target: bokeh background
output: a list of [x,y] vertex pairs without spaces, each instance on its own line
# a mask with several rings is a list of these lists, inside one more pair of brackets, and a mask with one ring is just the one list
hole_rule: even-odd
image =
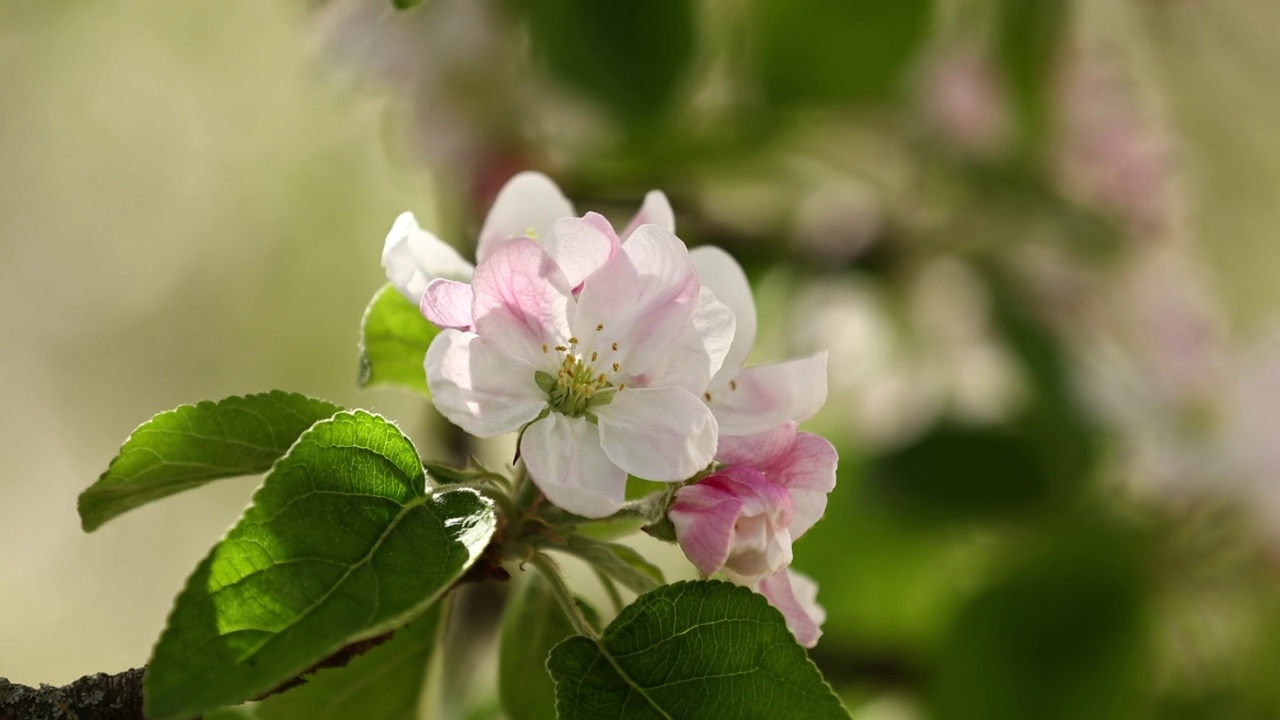
[[[258,479],[223,481],[128,514],[89,536],[81,534],[74,503],[138,422],[180,403],[281,387],[383,412],[410,428],[425,456],[454,452],[429,403],[403,393],[355,388],[360,313],[383,279],[378,254],[393,217],[404,209],[467,253],[493,192],[516,170],[536,168],[555,176],[578,206],[624,220],[651,187],[669,193],[682,239],[725,246],[749,269],[762,316],[757,361],[829,349],[831,399],[809,428],[828,435],[841,451],[840,479],[825,520],[796,544],[796,566],[817,579],[829,618],[814,658],[860,720],[947,718],[1280,718],[1280,321],[1279,5],[1267,0],[678,0],[607,4],[584,0],[430,0],[403,12],[384,0],[5,2],[0,5],[0,558],[0,675],[31,685],[142,665],[185,576],[241,511]],[[484,682],[473,682],[460,714],[497,716]]]

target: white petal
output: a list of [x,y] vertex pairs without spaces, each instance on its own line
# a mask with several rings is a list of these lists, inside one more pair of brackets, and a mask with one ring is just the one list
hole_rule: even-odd
[[434,339],[428,349],[425,361],[428,384],[436,408],[449,420],[474,436],[489,437],[514,431],[537,416],[546,405],[546,397],[534,379],[535,369],[525,361],[505,353],[494,343],[474,334],[446,328]]
[[398,216],[385,240],[382,255],[382,263],[389,281],[408,299],[417,306],[420,301],[427,285],[431,280],[441,277],[466,281],[471,277],[473,266],[459,255],[457,251],[432,234],[422,229],[411,212],[406,212]]
[[625,376],[639,376],[658,367],[672,346],[684,332],[697,303],[700,287],[685,246],[676,236],[653,225],[645,225],[638,229],[614,256],[587,279],[580,294],[572,325],[575,335],[585,343],[581,346],[585,351],[598,350],[605,364],[619,363]]
[[825,621],[826,613],[823,607],[817,604],[817,584],[810,578],[789,568],[765,579],[756,586],[756,590],[765,596],[773,606],[783,614],[787,625],[800,645],[810,648],[815,646],[822,633],[821,626]]
[[505,240],[515,237],[531,236],[536,239],[546,236],[555,220],[576,216],[573,207],[552,179],[538,172],[526,171],[513,176],[499,192],[487,216],[481,231],[476,254],[477,262],[483,262],[490,253]]
[[583,418],[572,418],[553,412],[546,417],[530,425],[523,434],[520,447],[521,455],[534,482],[554,505],[575,514],[589,518],[607,517],[617,511],[625,500],[626,472],[614,465],[602,451],[598,427]]
[[599,420],[601,443],[605,452],[611,460],[624,470],[643,479],[665,482],[685,480],[707,467],[713,458],[717,437],[716,422],[710,411],[697,396],[679,388],[628,388],[617,392],[611,403],[594,409]]
[[787,421],[802,422],[813,416],[824,404],[827,396],[826,353],[820,352],[812,356],[746,368],[721,387],[713,381],[709,404],[714,411],[723,433],[727,435],[744,435],[754,433]]
[[616,253],[620,245],[619,239],[606,219],[597,213],[588,213],[582,218],[564,218],[556,221],[542,242],[546,251],[556,262],[563,272],[570,287],[577,288],[585,278],[601,266]]
[[731,346],[718,374],[717,381],[734,376],[743,366],[753,346],[757,331],[757,316],[751,289],[745,274],[741,267],[727,252],[716,246],[703,246],[692,249],[689,254],[702,285],[711,289],[719,300],[727,305],[735,316],[735,331]]
[[441,328],[451,328],[469,331],[473,330],[472,311],[474,296],[470,284],[442,278],[438,278],[428,283],[420,304],[420,310],[429,321]]
[[646,224],[652,224],[674,233],[675,229],[675,222],[674,213],[669,201],[663,192],[654,190],[647,193],[640,209],[625,228],[621,236],[624,241],[640,226]]
[[547,353],[543,350],[564,342],[569,334],[569,313],[573,303],[567,284],[559,268],[538,243],[527,238],[520,238],[501,244],[477,267],[472,284],[474,295],[473,313],[476,332],[501,346],[506,352],[534,363],[542,363]]
[[659,369],[646,374],[640,383],[641,387],[656,387],[673,386],[683,388],[700,396],[720,366],[732,342],[735,318],[727,306],[718,300],[707,287],[700,289],[697,306],[685,331],[672,347]]

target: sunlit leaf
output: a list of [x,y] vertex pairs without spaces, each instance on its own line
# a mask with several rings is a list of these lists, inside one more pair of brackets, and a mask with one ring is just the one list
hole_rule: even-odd
[[849,717],[838,699],[786,627],[781,614],[753,591],[722,582],[679,582],[641,596],[608,626],[599,642],[580,635],[569,638],[554,648],[547,666],[556,682],[557,715],[564,720],[608,718],[703,718],[720,717],[812,720]]
[[572,535],[561,549],[584,560],[598,570],[634,592],[641,594],[655,589],[666,582],[661,569],[649,562],[635,550],[629,546]]
[[348,644],[395,629],[430,607],[475,560],[495,530],[496,518],[490,501],[467,489],[425,495],[423,468],[412,444],[394,425],[380,417],[357,411],[342,413],[309,429],[274,467],[242,518],[198,567],[179,596],[144,677],[147,716],[157,720],[191,717],[208,710],[252,699],[290,679]]
[[300,435],[318,421],[329,417],[342,409],[330,403],[296,394],[277,391],[182,406],[155,416],[132,432],[104,474],[79,496],[78,507],[84,531],[92,531],[114,517],[142,505],[217,479],[266,472]]
[[530,573],[528,578],[512,599],[504,616],[501,634],[499,666],[499,695],[505,712],[513,720],[541,720],[555,718],[555,690],[553,681],[546,669],[547,658],[554,646],[574,633],[573,627],[539,573]]
[[418,308],[403,297],[392,285],[387,284],[377,292],[366,309],[362,322],[358,381],[361,387],[380,385],[393,385],[425,394],[428,392],[424,363],[426,351],[439,330],[424,317]]

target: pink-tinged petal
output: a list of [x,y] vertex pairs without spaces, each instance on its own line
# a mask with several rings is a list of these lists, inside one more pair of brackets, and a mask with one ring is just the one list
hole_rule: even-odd
[[723,386],[713,383],[708,403],[713,409],[724,433],[731,435],[742,435],[757,432],[786,421],[802,422],[813,416],[824,404],[827,396],[826,353],[822,352],[811,356],[780,362],[750,367],[740,372]]
[[704,392],[727,352],[733,337],[735,318],[727,306],[719,301],[708,288],[700,288],[697,306],[685,331],[672,347],[660,367],[636,379],[641,387],[659,387],[672,386],[686,389],[696,394]]
[[639,227],[646,224],[653,224],[671,233],[675,233],[675,222],[674,213],[669,201],[663,192],[654,190],[647,193],[640,209],[627,225],[621,236],[625,240]]
[[708,408],[693,394],[678,388],[627,388],[616,393],[611,403],[593,409],[599,421],[601,443],[606,454],[619,467],[640,478],[662,482],[683,481],[707,467],[713,458],[717,436],[716,421]]
[[836,485],[838,455],[835,448],[826,438],[810,433],[798,433],[795,438],[795,442],[784,456],[762,469],[770,480],[786,488],[792,497],[793,514],[789,529],[793,538],[799,538],[821,518],[825,511],[829,494]]
[[572,324],[576,336],[586,342],[582,347],[587,351],[599,351],[605,364],[619,363],[623,376],[637,377],[659,367],[672,346],[685,331],[697,303],[700,287],[685,246],[676,236],[653,225],[645,225],[636,230],[620,250],[585,281]]
[[420,306],[421,311],[428,320],[439,327],[468,331],[472,330],[472,309],[474,296],[470,284],[438,278],[428,284],[422,298]]
[[418,304],[429,282],[438,277],[467,280],[471,277],[473,267],[453,248],[420,227],[411,211],[399,215],[385,240],[382,255],[382,263],[389,281],[412,303]]
[[588,213],[582,218],[564,218],[556,221],[542,242],[546,251],[556,262],[563,272],[570,287],[577,288],[589,275],[600,267],[617,252],[620,242],[612,227],[604,217],[596,213]]
[[551,503],[574,514],[589,518],[607,517],[617,511],[625,500],[626,473],[611,462],[601,450],[599,430],[584,418],[572,418],[554,412],[530,425],[523,433],[520,446],[521,455],[534,482]]
[[743,435],[729,435],[722,432],[720,436],[715,460],[727,465],[743,465],[763,469],[783,457],[791,450],[797,435],[795,422],[785,422],[759,432]]
[[720,570],[728,559],[734,537],[734,526],[742,512],[742,500],[715,483],[701,482],[678,489],[667,515],[673,524],[678,543],[688,558],[704,577],[709,576]]
[[723,249],[713,246],[703,246],[690,250],[689,255],[703,286],[711,289],[719,300],[727,305],[735,316],[735,330],[731,346],[716,377],[714,384],[723,384],[741,370],[755,342],[757,330],[757,316],[751,289],[745,274],[739,264]]
[[477,262],[483,262],[498,247],[509,239],[530,236],[536,238],[543,238],[557,219],[576,216],[572,205],[553,181],[544,174],[526,171],[513,176],[498,193],[482,227],[476,252]]
[[427,351],[425,362],[428,385],[434,405],[450,421],[477,437],[490,437],[514,431],[537,416],[546,405],[546,396],[538,387],[534,378],[535,368],[526,362],[503,351],[494,343],[474,334],[446,328],[433,340]]
[[813,580],[804,575],[788,568],[763,580],[754,588],[768,599],[770,603],[782,613],[788,627],[792,632],[799,644],[807,648],[815,647],[822,633],[821,626],[826,620],[825,610],[816,602],[817,586]]
[[473,313],[476,332],[499,345],[509,353],[533,363],[539,363],[544,355],[543,347],[553,347],[564,342],[568,335],[568,314],[572,301],[569,297],[567,284],[559,268],[538,243],[528,238],[519,238],[501,244],[477,267],[472,284],[474,295]]

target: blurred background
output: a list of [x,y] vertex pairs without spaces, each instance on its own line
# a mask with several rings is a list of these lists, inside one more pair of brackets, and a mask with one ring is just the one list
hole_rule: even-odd
[[[808,429],[828,435],[841,452],[840,478],[825,520],[796,544],[796,566],[819,580],[827,632],[812,655],[859,720],[946,718],[1280,718],[1280,706],[1280,364],[1280,182],[1279,5],[1267,0],[658,0],[633,4],[570,0],[431,0],[400,12],[387,0],[55,3],[9,0],[0,5],[0,499],[0,675],[31,685],[142,665],[184,578],[245,506],[258,478],[223,481],[133,512],[84,536],[74,506],[136,424],[177,404],[281,387],[383,412],[410,429],[428,458],[451,452],[430,403],[397,391],[356,389],[358,320],[381,283],[381,239],[402,209],[468,254],[491,196],[513,172],[531,167],[553,175],[579,207],[624,221],[651,187],[668,192],[683,240],[727,247],[752,276],[762,321],[756,361],[829,349],[831,399]],[[472,717],[499,717],[481,681],[461,708]],[[667,548],[672,578],[693,572]]]

